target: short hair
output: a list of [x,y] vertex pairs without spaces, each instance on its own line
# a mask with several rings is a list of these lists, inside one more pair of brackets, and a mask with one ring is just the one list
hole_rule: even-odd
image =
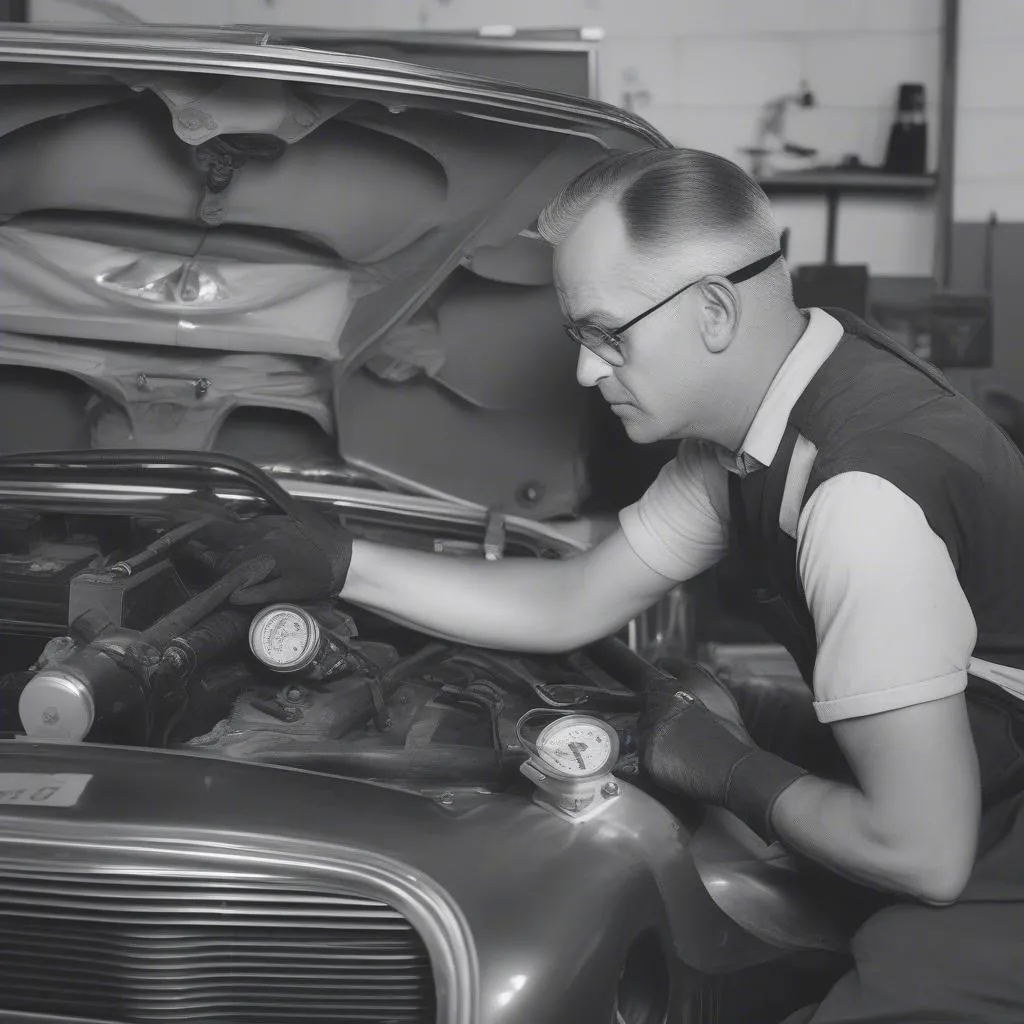
[[610,157],[592,166],[567,184],[538,217],[538,233],[552,245],[560,244],[580,220],[600,200],[616,202],[632,247],[643,256],[665,255],[688,234],[727,236],[746,235],[755,245],[778,246],[779,233],[766,194],[752,178],[732,161],[710,152],[683,148],[665,148],[630,152]]

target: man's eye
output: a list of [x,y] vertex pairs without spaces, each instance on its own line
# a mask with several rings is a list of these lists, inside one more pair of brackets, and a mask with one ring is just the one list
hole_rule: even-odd
[[608,329],[600,325],[591,323],[579,324],[580,333],[585,337],[596,342],[613,343],[617,341],[610,333]]

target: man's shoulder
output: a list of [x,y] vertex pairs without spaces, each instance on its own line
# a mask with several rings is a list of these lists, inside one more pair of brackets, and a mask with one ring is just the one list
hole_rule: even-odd
[[829,478],[807,499],[799,516],[796,532],[801,577],[811,569],[810,561],[822,566],[837,566],[842,573],[877,573],[882,580],[892,567],[887,561],[892,551],[914,550],[944,539],[917,500],[889,479],[870,472],[848,471]]
[[936,422],[945,425],[952,419],[969,418],[977,413],[976,407],[948,384],[939,371],[908,353],[902,353],[898,344],[865,326],[866,333],[846,328],[839,343],[812,379],[794,407],[790,421],[821,450],[846,447],[857,437],[900,426],[912,429],[936,430]]

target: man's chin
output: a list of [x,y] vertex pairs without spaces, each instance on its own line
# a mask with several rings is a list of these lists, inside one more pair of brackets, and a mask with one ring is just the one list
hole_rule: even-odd
[[623,427],[630,440],[638,444],[654,443],[663,439],[662,433],[657,429],[657,425],[636,410],[631,410],[631,415],[622,418]]

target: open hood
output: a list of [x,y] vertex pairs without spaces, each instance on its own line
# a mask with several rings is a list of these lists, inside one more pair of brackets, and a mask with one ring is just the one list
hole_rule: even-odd
[[359,468],[375,478],[537,518],[574,512],[586,488],[582,466],[593,408],[574,381],[575,351],[563,339],[547,248],[533,230],[539,210],[563,183],[612,151],[668,144],[647,123],[613,107],[480,78],[374,58],[272,44],[258,31],[161,30],[148,27],[127,31],[9,29],[0,33],[0,355],[4,365],[0,441],[2,450],[130,446],[229,450],[266,466]]

